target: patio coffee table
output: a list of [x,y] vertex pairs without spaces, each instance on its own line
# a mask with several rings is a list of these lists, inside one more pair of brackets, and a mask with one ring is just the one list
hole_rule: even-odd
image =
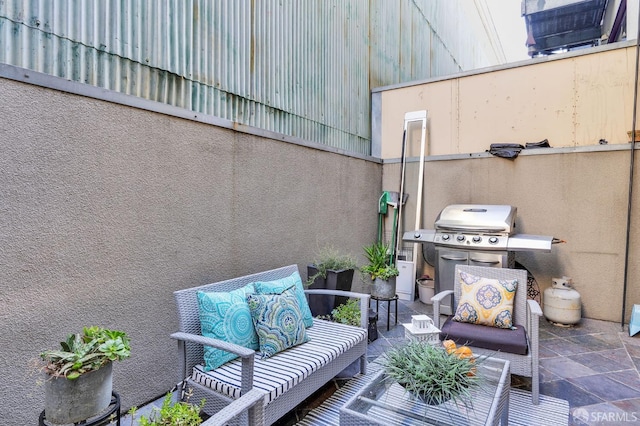
[[510,376],[509,361],[488,357],[478,363],[478,373],[480,377],[480,385],[470,391],[471,399],[466,405],[462,402],[449,401],[439,405],[429,405],[415,398],[397,383],[387,380],[383,370],[374,374],[371,380],[340,409],[340,425],[385,425],[497,425],[508,425]]

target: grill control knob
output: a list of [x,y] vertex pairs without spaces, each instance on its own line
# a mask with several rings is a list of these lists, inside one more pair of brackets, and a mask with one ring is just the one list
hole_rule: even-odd
[[473,242],[476,243],[480,243],[481,241],[481,237],[479,236],[474,236],[472,239]]
[[458,235],[457,237],[457,241],[459,242],[463,242],[465,240],[465,236],[463,235]]
[[444,241],[448,241],[450,237],[449,235],[445,234],[443,235],[442,236],[442,240]]
[[490,244],[497,244],[498,242],[498,238],[496,237],[490,237],[488,241],[489,241]]

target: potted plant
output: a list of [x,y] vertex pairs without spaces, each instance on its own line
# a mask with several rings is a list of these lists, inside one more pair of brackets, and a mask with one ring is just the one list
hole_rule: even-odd
[[360,326],[361,316],[359,302],[355,299],[348,299],[347,302],[338,306],[332,310],[330,315],[324,315],[318,316],[318,318],[349,325],[356,326]]
[[479,385],[479,378],[476,374],[476,360],[467,346],[456,348],[452,341],[447,341],[454,346],[446,348],[439,345],[433,345],[427,342],[414,340],[404,345],[391,348],[383,357],[382,362],[387,380],[398,383],[414,396],[431,405],[436,405],[451,400],[464,403],[470,402],[470,390]]
[[[354,272],[356,267],[355,259],[349,254],[342,253],[337,249],[332,246],[326,246],[318,252],[313,261],[307,268],[308,278],[305,284],[310,288],[315,289],[325,289],[347,291],[351,290]],[[330,314],[335,307],[347,302],[348,298],[339,296],[315,295],[309,298],[309,303],[311,311],[314,316]]]
[[396,276],[399,275],[399,270],[394,266],[390,250],[390,246],[379,241],[371,245],[364,247],[365,256],[369,263],[359,269],[368,282],[372,284],[371,296],[388,300],[396,295]]
[[85,420],[98,414],[110,405],[112,393],[112,362],[125,359],[130,356],[130,346],[128,336],[123,332],[94,326],[84,327],[82,333],[70,334],[66,340],[60,343],[61,349],[42,352],[40,356],[45,363],[43,370],[46,375],[45,385],[45,416],[48,422],[59,424],[76,423]]
[[[199,405],[193,405],[188,402],[193,391],[190,389],[186,396],[186,401],[181,401],[173,402],[173,396],[171,392],[167,393],[163,400],[162,406],[159,408],[154,407],[148,417],[143,414],[136,423],[140,426],[171,426],[175,425],[188,426],[197,426],[201,424],[203,420],[200,414],[205,404],[205,399],[202,399]],[[129,411],[132,421],[132,426],[137,411],[137,407],[132,407]]]

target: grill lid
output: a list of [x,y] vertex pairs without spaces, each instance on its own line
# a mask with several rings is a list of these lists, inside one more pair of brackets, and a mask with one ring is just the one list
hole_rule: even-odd
[[446,206],[440,213],[435,222],[435,230],[423,229],[405,232],[402,240],[434,245],[434,247],[447,247],[465,250],[492,250],[515,251],[539,251],[550,252],[552,244],[562,241],[549,236],[514,234],[515,227],[516,207],[508,205],[483,205],[459,204]]
[[464,204],[448,205],[441,211],[434,224],[436,231],[451,232],[495,234],[509,235],[514,231],[515,225],[516,207],[508,205],[484,205]]

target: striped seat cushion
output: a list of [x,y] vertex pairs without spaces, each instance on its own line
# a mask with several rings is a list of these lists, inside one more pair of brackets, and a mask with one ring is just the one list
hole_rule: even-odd
[[[357,344],[367,339],[367,330],[361,328],[315,319],[313,327],[306,330],[311,341],[286,350],[266,359],[255,359],[254,374],[254,387],[264,391],[268,395],[265,399],[265,405],[278,397],[317,370],[326,365]],[[241,360],[237,358],[212,371],[204,371],[204,365],[197,365],[192,371],[192,380],[237,400],[241,395]]]

